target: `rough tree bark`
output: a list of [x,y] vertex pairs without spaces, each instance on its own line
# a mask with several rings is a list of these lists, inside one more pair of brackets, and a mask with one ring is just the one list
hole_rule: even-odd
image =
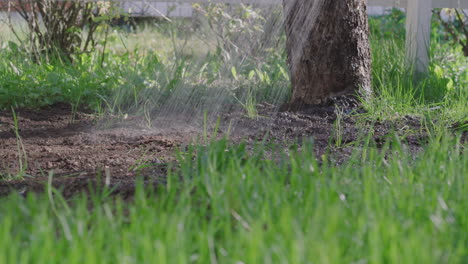
[[282,0],[285,13],[285,26],[287,37],[287,49],[292,85],[292,96],[289,106],[291,108],[301,108],[307,105],[319,104],[334,96],[359,91],[365,96],[371,96],[371,85],[370,68],[371,60],[368,33],[368,21],[366,5],[367,0]]

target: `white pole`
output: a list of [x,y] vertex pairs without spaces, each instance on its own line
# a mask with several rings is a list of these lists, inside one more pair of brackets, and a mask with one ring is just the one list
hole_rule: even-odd
[[429,65],[429,58],[430,38],[431,28],[432,6],[432,0],[408,0],[406,28],[406,55],[408,66],[413,67],[414,70],[419,73],[426,73]]

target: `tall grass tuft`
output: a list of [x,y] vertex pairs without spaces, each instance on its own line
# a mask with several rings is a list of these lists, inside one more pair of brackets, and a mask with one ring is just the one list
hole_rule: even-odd
[[77,197],[70,201],[63,200],[56,191],[53,200],[44,195],[29,194],[25,199],[16,194],[0,199],[0,262],[99,263],[291,263],[465,263],[468,258],[468,227],[466,190],[468,154],[457,138],[439,137],[415,158],[397,138],[389,142],[380,150],[370,147],[361,152],[356,152],[352,160],[340,167],[328,163],[326,157],[314,158],[311,143],[287,153],[277,150],[274,159],[266,159],[263,154],[267,149],[261,146],[252,152],[244,145],[230,145],[225,139],[205,146],[193,147],[179,155],[180,167],[169,175],[164,188],[149,191],[140,183],[132,202],[124,202],[120,198],[97,194],[91,199]]

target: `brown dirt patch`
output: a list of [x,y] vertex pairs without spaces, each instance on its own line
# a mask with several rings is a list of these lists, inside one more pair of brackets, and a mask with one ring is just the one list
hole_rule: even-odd
[[[57,105],[50,108],[35,111],[27,110],[17,111],[21,141],[14,134],[12,114],[6,111],[0,112],[0,175],[3,179],[0,183],[0,196],[13,191],[24,193],[43,190],[49,171],[53,171],[54,175],[53,185],[63,190],[66,196],[93,186],[101,186],[107,173],[111,176],[110,185],[118,192],[123,193],[132,192],[137,176],[142,176],[147,184],[157,184],[165,179],[167,164],[175,161],[174,150],[195,141],[203,135],[203,122],[193,120],[189,123],[180,119],[168,118],[156,120],[151,129],[146,128],[138,118],[121,122],[104,122],[93,115],[85,112],[72,113],[70,107],[63,105]],[[296,113],[276,111],[275,107],[268,105],[259,106],[260,117],[250,120],[240,111],[222,114],[220,131],[221,135],[231,129],[229,138],[235,143],[242,140],[251,143],[261,140],[278,144],[286,148],[292,143],[296,142],[300,145],[303,140],[312,137],[317,155],[321,155],[327,151],[331,152],[335,162],[339,164],[346,160],[353,151],[353,142],[372,130],[372,137],[377,144],[382,143],[389,132],[395,130],[408,135],[406,139],[411,150],[417,153],[425,139],[425,135],[416,133],[411,134],[407,131],[420,131],[419,120],[409,117],[399,123],[384,123],[374,124],[372,128],[367,124],[357,124],[356,119],[349,112],[356,107],[346,101],[337,101],[324,105],[310,108],[306,111]],[[341,120],[341,146],[336,146],[336,119],[335,104],[339,104],[344,114]],[[26,177],[20,181],[11,177],[19,173],[20,159],[24,164],[27,159]],[[24,148],[23,156],[18,148]],[[213,125],[207,131],[213,131]]]

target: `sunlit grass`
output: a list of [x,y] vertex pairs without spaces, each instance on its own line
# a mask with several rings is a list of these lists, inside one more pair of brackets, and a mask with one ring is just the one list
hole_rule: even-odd
[[371,100],[365,101],[364,105],[368,112],[368,117],[375,120],[396,120],[408,115],[419,118],[429,115],[442,126],[465,121],[468,110],[468,60],[464,57],[460,47],[454,46],[433,33],[431,45],[431,62],[427,73],[415,76],[405,61],[405,45],[403,33],[398,29],[404,25],[395,24],[393,33],[380,33],[379,29],[382,25],[378,26],[378,19],[372,19],[371,24],[372,74],[375,97]]
[[193,26],[193,22],[183,21],[163,22],[149,22],[139,24],[136,28],[132,27],[128,30],[124,27],[115,27],[110,36],[112,43],[108,50],[118,55],[135,55],[135,51],[142,53],[148,52],[158,54],[166,63],[170,60],[174,60],[176,56],[186,57],[190,57],[194,59],[199,59],[216,50],[216,41],[196,33],[194,29],[186,31]]
[[435,60],[443,55],[456,57],[459,61],[463,55],[457,53],[453,50],[441,45],[434,48],[433,60],[431,64],[427,75],[416,77],[407,68],[404,58],[404,48],[401,41],[391,40],[373,40],[373,80],[376,97],[365,103],[372,116],[382,119],[397,119],[407,115],[416,115],[420,116],[425,112],[448,117],[452,120],[461,120],[468,110],[466,103],[468,99],[468,76],[465,70],[468,65],[467,61],[457,64],[448,62],[444,60]]
[[108,197],[105,191],[91,196],[91,204],[83,197],[66,202],[58,195],[29,195],[26,199],[16,194],[0,200],[0,263],[242,263],[466,263],[468,256],[468,227],[466,190],[468,155],[460,143],[453,137],[442,137],[433,141],[415,159],[396,138],[379,151],[370,146],[355,154],[351,161],[340,167],[327,163],[325,157],[315,159],[311,144],[306,144],[299,151],[293,150],[288,155],[278,150],[275,160],[264,159],[261,147],[252,153],[244,145],[230,146],[227,141],[215,142],[205,147],[197,147],[179,155],[180,168],[168,176],[166,184],[156,191],[139,186],[133,201],[125,202],[118,197]]

